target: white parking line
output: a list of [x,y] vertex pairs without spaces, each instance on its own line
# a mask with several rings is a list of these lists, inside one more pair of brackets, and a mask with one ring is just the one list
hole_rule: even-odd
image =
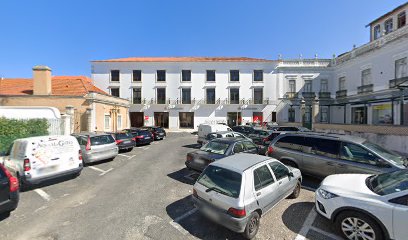
[[104,173],[105,171],[96,167],[92,166],[87,167],[96,171],[98,171]]
[[103,176],[104,175],[114,169],[112,168],[109,169],[100,174],[99,175],[99,176]]
[[306,236],[312,226],[313,223],[317,215],[316,211],[314,206],[309,213],[303,225],[295,239],[296,240],[305,240],[306,238]]
[[174,219],[175,220],[169,222],[171,225],[184,235],[187,235],[188,233],[188,231],[183,228],[178,222],[187,217],[193,214],[198,210],[197,208],[193,208],[193,209],[178,217]]
[[328,237],[334,240],[342,240],[342,238],[338,236],[333,234],[320,229],[312,226],[311,228],[310,226],[310,230],[312,230]]
[[147,150],[151,147],[144,146],[146,147],[142,147],[143,150]]
[[49,195],[44,191],[41,189],[35,189],[34,192],[35,192],[43,198],[44,200],[49,201],[50,201],[51,198],[50,195]]
[[124,154],[118,154],[119,156],[128,157],[126,158],[130,158],[132,157]]

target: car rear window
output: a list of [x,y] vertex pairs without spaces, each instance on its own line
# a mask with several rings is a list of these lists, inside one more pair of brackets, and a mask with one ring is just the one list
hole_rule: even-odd
[[215,191],[221,194],[235,198],[239,197],[241,186],[242,175],[236,172],[223,168],[215,166],[209,165],[200,176],[197,181],[202,185]]
[[92,146],[108,144],[113,143],[115,142],[114,138],[110,135],[102,135],[100,136],[94,136],[90,138]]
[[155,128],[155,131],[158,132],[164,132],[164,129],[162,128]]
[[120,133],[115,135],[116,139],[120,140],[123,139],[127,139],[132,138],[132,135],[128,133]]
[[298,150],[304,145],[304,137],[298,136],[285,136],[281,138],[274,144],[278,147],[285,148],[289,149]]
[[225,154],[229,147],[229,144],[225,143],[218,142],[212,141],[203,146],[203,147],[199,149],[206,152],[208,152],[222,155]]

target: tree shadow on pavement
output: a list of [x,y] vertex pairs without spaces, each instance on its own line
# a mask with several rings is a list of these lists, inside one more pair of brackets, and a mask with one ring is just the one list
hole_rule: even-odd
[[292,231],[292,232],[299,233],[305,221],[311,210],[313,211],[314,203],[312,202],[298,202],[289,206],[284,212],[282,216],[282,220],[286,227]]
[[188,196],[173,203],[172,203],[166,207],[166,211],[170,218],[183,228],[185,230],[195,237],[199,239],[212,240],[223,240],[227,239],[242,240],[244,239],[242,235],[238,233],[233,232],[211,221],[204,216],[197,210],[190,214],[191,215],[185,214],[194,209],[194,206],[190,196]]
[[187,169],[186,167],[175,172],[167,174],[167,176],[173,179],[186,184],[193,185],[200,174],[200,173],[193,171]]

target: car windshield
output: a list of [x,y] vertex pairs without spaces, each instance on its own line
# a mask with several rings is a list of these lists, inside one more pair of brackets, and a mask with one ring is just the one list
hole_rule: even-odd
[[91,142],[91,145],[95,146],[96,145],[101,145],[113,143],[115,142],[114,138],[110,135],[103,135],[99,136],[94,136],[90,138]]
[[204,145],[200,150],[208,152],[222,155],[225,154],[229,146],[229,144],[225,143],[216,142],[215,140]]
[[132,135],[128,133],[119,133],[115,135],[116,139],[120,140],[123,139],[127,139],[132,138]]
[[376,144],[366,141],[362,144],[366,147],[370,149],[385,159],[386,159],[395,163],[395,164],[402,165],[406,165],[406,159],[402,156],[396,153],[386,149]]
[[230,170],[215,166],[209,165],[200,176],[197,181],[197,182],[206,187],[221,194],[235,198],[239,197],[241,185],[241,180],[242,176],[238,173]]
[[395,171],[393,172],[376,175],[371,176],[367,178],[366,183],[367,187],[372,191],[378,194],[379,195],[386,195],[407,190],[408,190],[408,170],[398,170],[400,171]]

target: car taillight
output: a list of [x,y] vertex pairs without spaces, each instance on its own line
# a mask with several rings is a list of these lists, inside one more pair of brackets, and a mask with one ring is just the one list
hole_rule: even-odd
[[187,155],[186,161],[187,160],[188,161],[192,161],[193,159],[194,158],[190,155]]
[[116,140],[116,144],[119,144],[123,142],[123,140]]
[[197,198],[198,198],[198,196],[197,192],[193,187],[193,196]]
[[272,147],[270,145],[268,148],[268,154],[270,154],[274,151]]
[[28,159],[24,159],[24,163],[23,168],[24,166],[24,171],[30,171],[31,169],[30,160]]
[[1,164],[0,163],[0,167],[4,172],[9,180],[9,188],[10,192],[14,192],[18,190],[19,188],[19,181],[16,177],[12,176],[12,175],[8,170],[8,169]]
[[143,139],[145,137],[142,135],[140,136],[136,136],[135,138],[139,139]]
[[228,211],[229,214],[234,217],[238,218],[242,218],[246,216],[246,212],[245,209],[241,209],[229,208]]
[[82,151],[80,149],[78,153],[79,154],[78,157],[81,162],[83,159],[82,155]]
[[89,137],[88,138],[86,146],[85,150],[86,148],[86,151],[90,151],[91,149],[91,142]]

